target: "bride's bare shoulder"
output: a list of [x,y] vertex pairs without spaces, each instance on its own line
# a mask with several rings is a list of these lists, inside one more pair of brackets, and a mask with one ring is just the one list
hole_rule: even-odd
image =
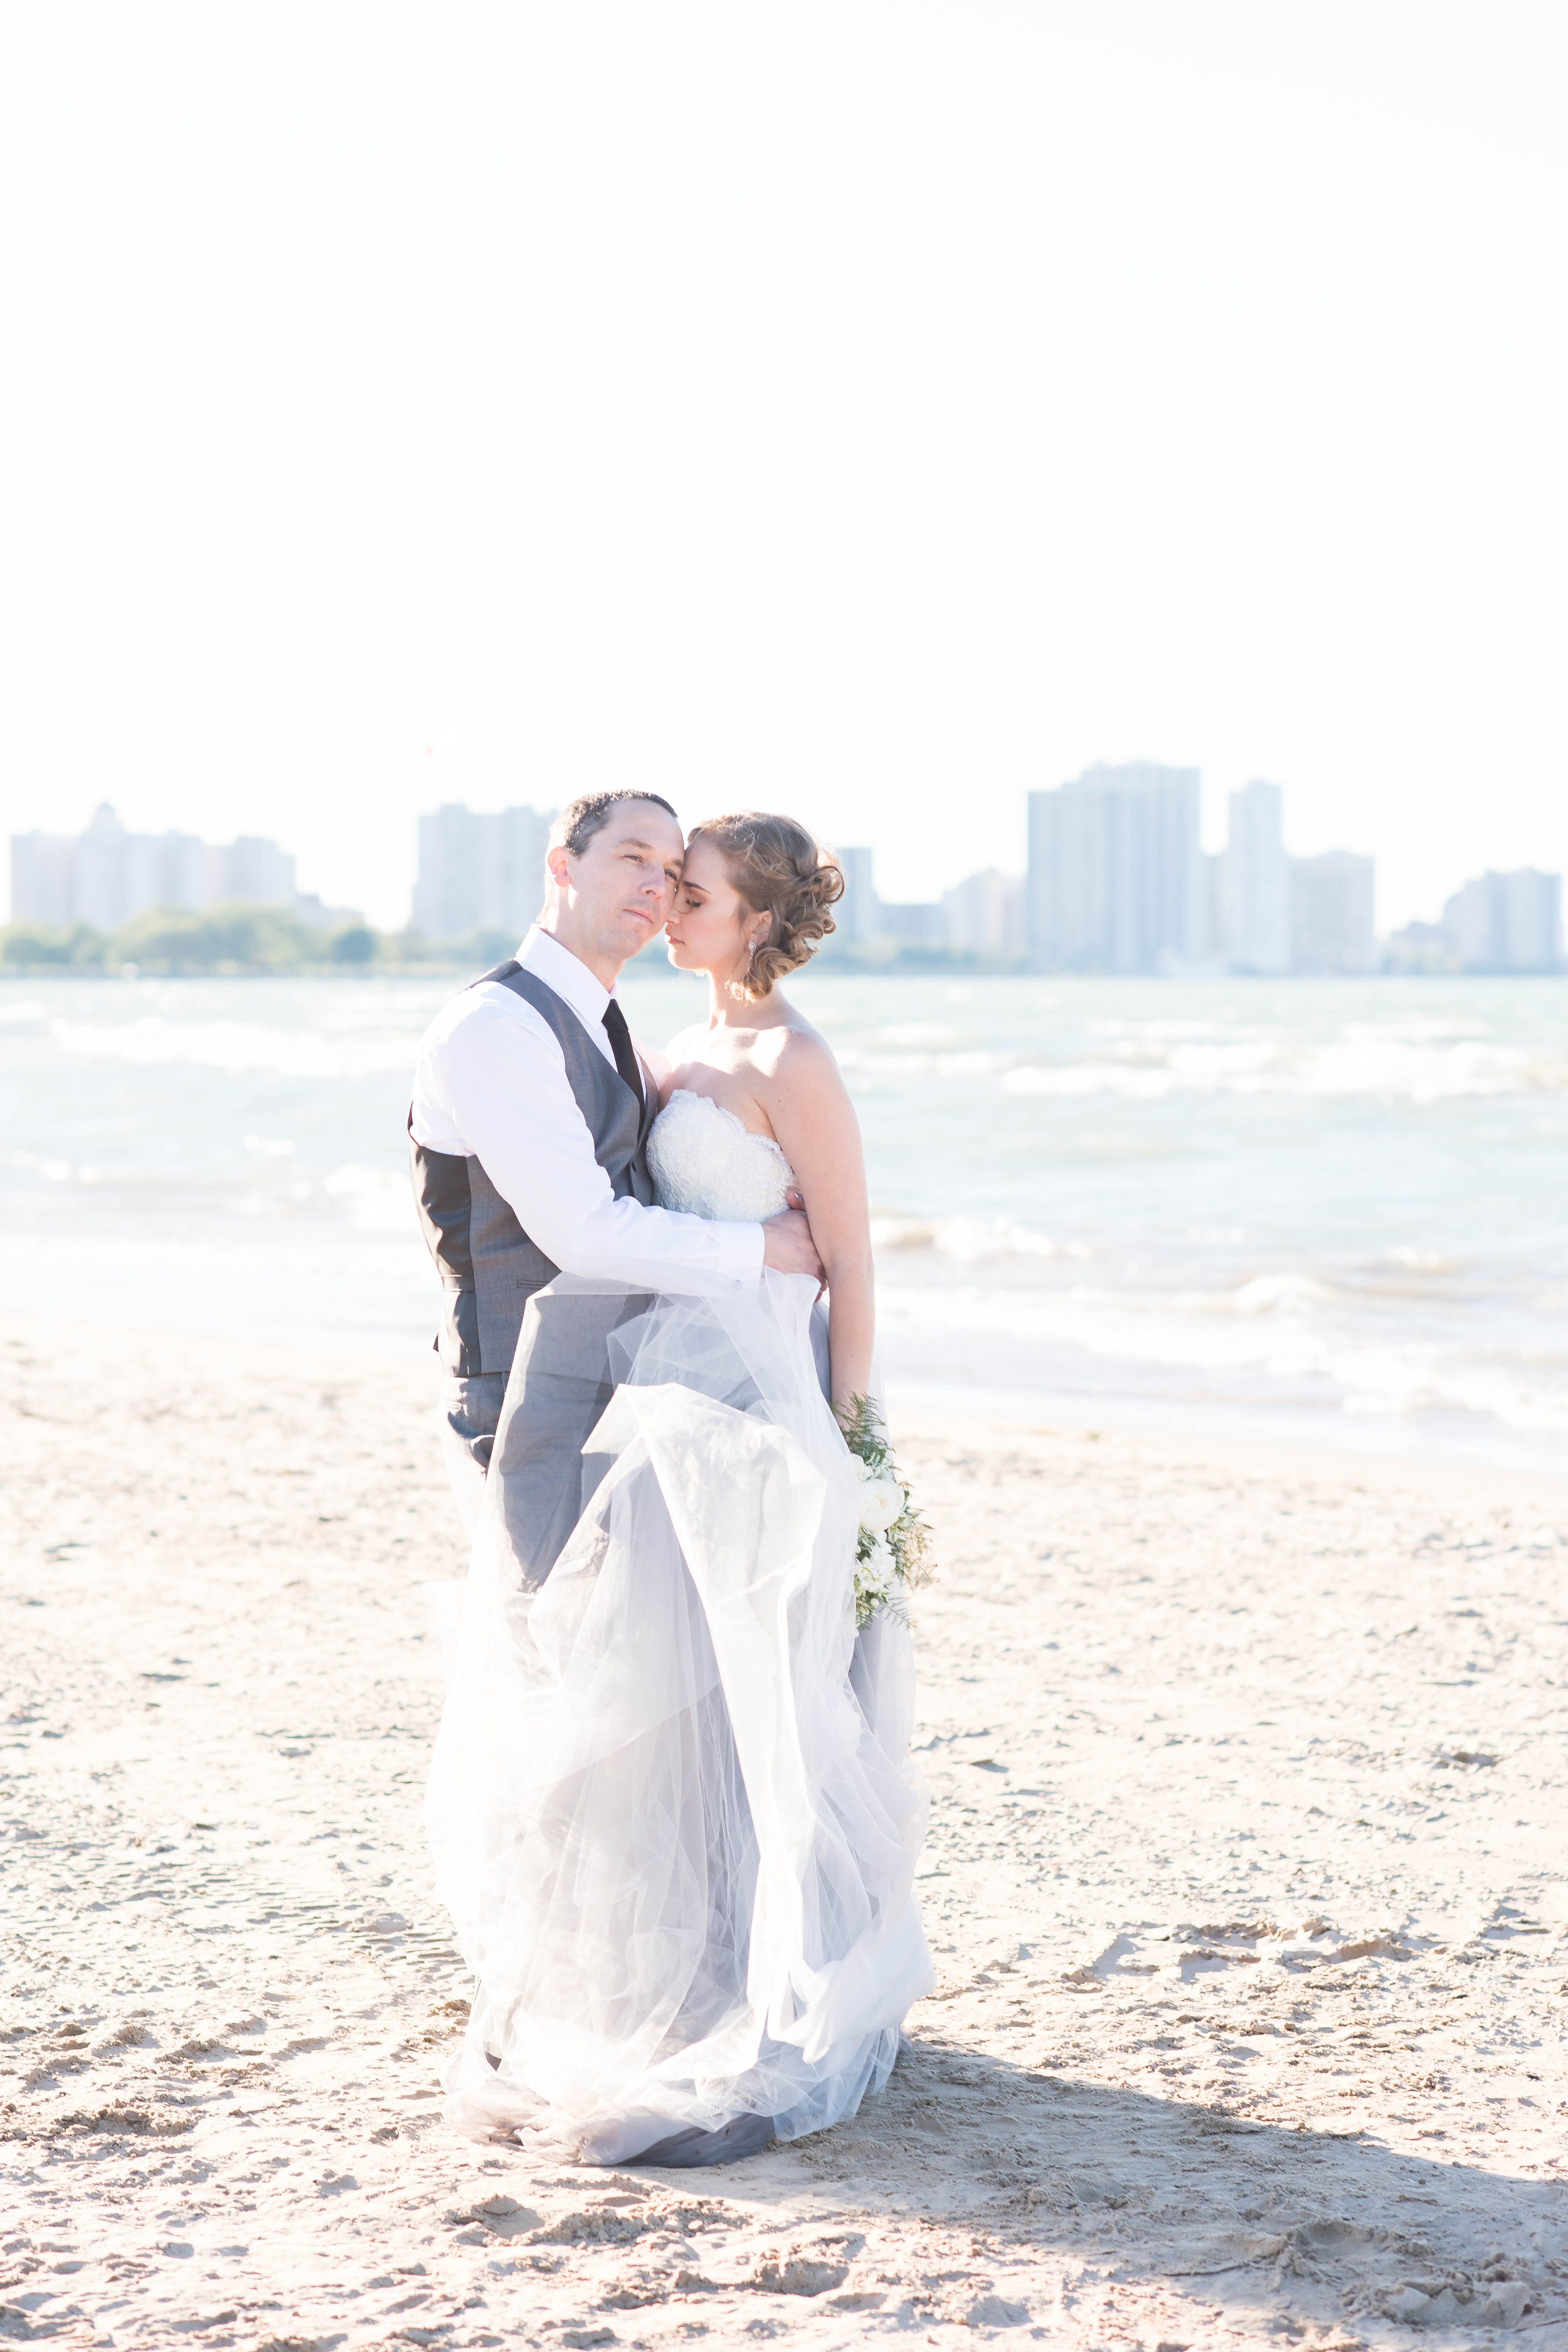
[[824,1089],[842,1090],[843,1083],[837,1060],[826,1039],[805,1017],[791,1007],[787,1020],[759,1033],[759,1059],[770,1082],[797,1094]]

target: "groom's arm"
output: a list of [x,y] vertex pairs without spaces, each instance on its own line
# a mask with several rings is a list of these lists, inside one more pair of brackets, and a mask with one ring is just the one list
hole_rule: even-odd
[[756,1280],[763,1264],[763,1228],[756,1223],[711,1221],[616,1197],[568,1080],[559,1044],[531,1006],[509,992],[468,991],[432,1029],[422,1052],[415,1086],[413,1122],[416,1139],[429,1149],[477,1157],[535,1244],[565,1272],[631,1280],[645,1279],[651,1265],[694,1268],[745,1282]]

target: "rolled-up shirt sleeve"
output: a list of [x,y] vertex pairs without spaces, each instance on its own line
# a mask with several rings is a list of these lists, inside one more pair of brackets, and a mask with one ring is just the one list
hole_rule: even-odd
[[414,1128],[416,1139],[436,1148],[475,1155],[532,1241],[564,1272],[636,1280],[660,1260],[746,1282],[757,1280],[763,1264],[761,1224],[711,1221],[616,1197],[566,1075],[559,1045],[545,1024],[513,995],[479,986],[449,1024],[437,1024],[422,1054],[415,1088]]

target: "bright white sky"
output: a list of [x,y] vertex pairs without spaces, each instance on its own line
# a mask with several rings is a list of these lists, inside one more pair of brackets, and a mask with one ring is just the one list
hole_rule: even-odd
[[983,863],[1022,866],[1023,794],[1103,757],[1201,765],[1217,842],[1226,791],[1258,774],[1284,784],[1292,847],[1375,850],[1385,922],[1424,913],[1485,864],[1568,864],[1568,15],[1551,0],[101,0],[12,9],[0,61],[5,595],[0,761],[5,826],[74,829],[104,796],[136,827],[268,831],[300,853],[303,883],[391,922],[405,917],[416,812],[445,797],[489,807],[641,780],[694,817],[741,803],[789,807],[837,841],[874,841],[887,896],[925,896]]

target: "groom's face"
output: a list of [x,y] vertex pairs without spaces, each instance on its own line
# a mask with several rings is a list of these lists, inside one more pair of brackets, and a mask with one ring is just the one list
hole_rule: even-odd
[[599,830],[570,861],[572,900],[599,954],[626,961],[662,931],[680,877],[684,848],[680,827],[668,813],[650,802],[618,803]]

